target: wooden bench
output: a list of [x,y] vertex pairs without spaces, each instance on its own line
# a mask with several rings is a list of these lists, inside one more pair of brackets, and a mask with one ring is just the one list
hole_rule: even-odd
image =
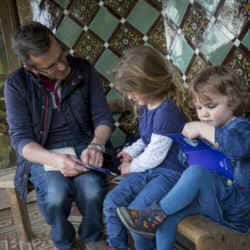
[[0,177],[0,188],[5,190],[8,197],[9,203],[10,209],[11,207],[12,218],[15,224],[19,239],[25,242],[31,242],[32,237],[32,233],[30,220],[28,215],[27,208],[26,204],[20,200],[18,195],[16,191],[15,190],[14,184],[15,168],[12,168],[14,169],[5,175],[1,176]]
[[[185,219],[178,225],[177,230],[179,234],[185,237],[189,241],[193,242],[194,249],[199,250],[250,250],[250,234],[246,235],[236,232],[224,227],[209,220],[204,217],[198,215],[194,215]],[[26,242],[30,242],[32,238],[32,233],[30,221],[27,210],[26,204],[20,200],[15,190],[14,185],[14,181],[15,167],[13,170],[5,175],[0,177],[0,188],[5,189],[9,199],[9,203],[11,210],[13,219],[20,239]]]
[[183,235],[183,236],[194,244],[196,250],[250,250],[250,234],[242,234],[215,223],[208,219],[204,217],[199,215],[194,215],[196,216],[191,216],[185,219],[177,226],[177,230],[179,234]]

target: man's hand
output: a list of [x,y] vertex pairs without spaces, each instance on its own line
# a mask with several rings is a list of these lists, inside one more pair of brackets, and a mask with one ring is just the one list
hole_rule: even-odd
[[56,154],[55,161],[55,165],[59,170],[65,177],[71,177],[76,176],[83,173],[88,171],[88,170],[78,164],[82,164],[81,163],[76,157],[72,155],[62,154]]
[[122,163],[125,162],[126,162],[130,163],[133,159],[129,154],[123,151],[119,152],[117,155],[117,157],[120,158]]
[[92,165],[96,167],[102,167],[103,163],[103,153],[100,151],[94,148],[86,148],[86,149],[82,151],[80,159],[81,159],[82,163],[88,165]]
[[128,162],[122,162],[122,163],[119,167],[119,168],[121,171],[121,175],[124,176],[128,175],[130,172],[130,163]]

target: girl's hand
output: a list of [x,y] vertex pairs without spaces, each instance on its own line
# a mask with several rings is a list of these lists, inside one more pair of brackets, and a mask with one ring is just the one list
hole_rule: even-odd
[[119,167],[119,168],[121,171],[121,175],[124,176],[128,175],[130,172],[130,163],[128,162],[123,162]]
[[189,139],[193,139],[201,136],[200,130],[202,126],[202,123],[198,121],[196,121],[192,122],[186,123],[182,131],[182,134]]
[[182,134],[189,139],[194,139],[198,137],[205,139],[210,142],[210,143],[215,145],[215,127],[206,123],[198,121],[196,121],[192,122],[186,123],[182,131]]
[[123,151],[119,152],[117,155],[117,157],[120,158],[122,163],[125,162],[126,162],[130,163],[133,159],[129,154]]

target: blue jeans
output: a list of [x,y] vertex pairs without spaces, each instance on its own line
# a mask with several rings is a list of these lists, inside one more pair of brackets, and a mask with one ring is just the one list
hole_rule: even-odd
[[165,196],[160,202],[160,207],[164,210],[167,215],[166,220],[158,227],[156,235],[156,240],[157,250],[172,250],[175,242],[177,224],[186,217],[198,213],[206,216],[221,224],[228,225],[225,221],[225,210],[232,214],[237,226],[243,226],[242,222],[247,221],[245,215],[240,213],[240,209],[231,210],[233,206],[232,202],[239,203],[241,199],[237,192],[234,191],[233,185],[228,185],[225,177],[220,176],[205,168],[196,166],[191,166],[185,170],[176,184]]
[[81,242],[90,242],[99,240],[103,233],[102,216],[102,205],[106,190],[105,180],[101,175],[91,172],[74,177],[65,177],[58,171],[45,171],[42,165],[34,164],[31,169],[31,175],[30,180],[35,187],[38,205],[46,221],[51,227],[51,237],[56,247],[61,250],[70,250],[72,249],[75,236],[75,231],[73,225],[67,220],[70,213],[72,201],[75,201],[83,217],[78,231]]
[[[167,170],[166,168],[159,168],[140,173],[133,173],[129,175],[116,187],[112,191],[108,193],[104,201],[104,210],[105,220],[107,228],[108,242],[109,245],[117,248],[128,249],[128,236],[126,228],[123,225],[117,215],[116,208],[122,206],[139,209],[145,208],[149,206],[154,202],[158,201],[169,191],[179,178],[180,174],[171,170]],[[153,239],[145,238],[136,234],[132,234],[135,244],[136,250],[151,250],[155,248],[155,240]]]

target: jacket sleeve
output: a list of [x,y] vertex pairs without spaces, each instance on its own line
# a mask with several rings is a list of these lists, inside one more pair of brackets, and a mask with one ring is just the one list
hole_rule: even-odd
[[12,146],[16,152],[22,155],[22,150],[25,145],[34,141],[33,127],[28,107],[26,102],[25,93],[25,89],[22,89],[22,85],[21,81],[18,81],[17,77],[12,76],[6,80],[4,90],[5,104],[6,106],[7,120],[9,128],[9,133],[11,141]]
[[240,122],[236,122],[234,126],[224,127],[219,127],[215,129],[215,140],[218,145],[219,149],[228,157],[232,159],[238,160],[250,157],[250,122],[246,120],[241,120]]
[[98,127],[100,125],[106,125],[112,128],[113,128],[113,123],[112,114],[109,108],[107,103],[102,85],[100,79],[96,70],[91,66],[90,73],[90,80],[89,84],[90,88],[90,105],[92,118],[94,126],[94,128]]

